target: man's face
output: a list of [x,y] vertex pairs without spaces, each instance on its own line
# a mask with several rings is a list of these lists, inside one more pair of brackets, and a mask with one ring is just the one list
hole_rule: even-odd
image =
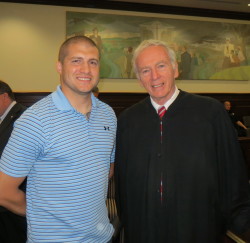
[[171,98],[175,90],[175,79],[178,75],[178,69],[176,63],[174,68],[170,60],[170,58],[167,52],[163,46],[149,46],[144,49],[138,56],[136,60],[136,64],[138,73],[138,77],[140,81],[143,86],[147,91],[154,101],[160,105],[162,105]]
[[91,46],[89,43],[81,41],[82,42],[73,43],[69,45],[67,50],[67,54],[65,58],[62,63],[60,62],[57,63],[57,70],[61,77],[61,86],[62,90],[65,94],[69,96],[73,95],[89,95],[94,87],[97,86],[99,79],[99,55],[98,50],[95,46]]
[[224,102],[224,106],[227,111],[229,111],[231,108],[231,103],[229,102]]

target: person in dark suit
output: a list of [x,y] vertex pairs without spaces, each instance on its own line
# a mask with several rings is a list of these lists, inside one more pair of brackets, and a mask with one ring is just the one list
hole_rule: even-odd
[[[21,104],[16,102],[14,95],[11,89],[8,84],[0,80],[0,158],[3,151],[8,141],[12,131],[14,122],[19,118],[21,114],[25,111],[26,107]],[[0,243],[25,243],[27,238],[26,233],[27,226],[26,225],[26,218],[15,214],[0,206]],[[21,188],[25,191],[26,183],[21,184]]]
[[247,127],[244,125],[231,109],[231,102],[229,101],[225,101],[224,104],[224,106],[226,110],[227,111],[229,116],[236,131],[237,135],[237,136],[242,137],[246,136]]

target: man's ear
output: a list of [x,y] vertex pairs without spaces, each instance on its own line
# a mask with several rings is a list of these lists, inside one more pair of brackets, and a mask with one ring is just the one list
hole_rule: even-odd
[[3,98],[3,102],[5,103],[5,102],[9,96],[6,92],[2,94]]
[[62,63],[59,61],[57,61],[56,65],[56,69],[59,74],[63,73],[62,72]]
[[174,78],[177,78],[179,75],[178,67],[178,63],[176,61],[173,65],[174,73]]

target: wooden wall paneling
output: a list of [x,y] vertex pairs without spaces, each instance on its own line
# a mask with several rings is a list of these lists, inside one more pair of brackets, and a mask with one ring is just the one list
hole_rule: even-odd
[[52,92],[18,92],[14,93],[17,102],[18,102],[26,106],[27,107],[29,107],[38,101],[51,93]]
[[[134,104],[147,97],[149,95],[145,93],[116,93],[106,92],[104,93],[100,93],[99,98],[103,101],[111,106],[114,110],[117,116],[124,110]],[[230,93],[224,94],[226,93],[199,93],[199,95],[207,96],[212,97],[222,102],[226,100],[232,101],[233,110],[240,119],[245,115],[250,115],[250,94],[234,94]],[[31,92],[23,93],[16,92],[15,95],[17,101],[28,107],[49,94],[51,92]]]

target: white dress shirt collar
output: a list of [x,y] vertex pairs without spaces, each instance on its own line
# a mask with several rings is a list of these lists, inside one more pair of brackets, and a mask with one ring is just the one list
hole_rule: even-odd
[[[167,101],[164,105],[167,111],[168,108],[174,101],[177,97],[179,93],[180,92],[176,86],[175,87],[175,91],[171,98]],[[158,104],[153,100],[150,96],[151,102],[157,113],[158,113],[158,111],[159,107],[163,106]]]
[[5,118],[14,105],[18,102],[14,101],[11,101],[13,102],[11,103],[3,114],[4,115],[0,116],[0,121],[2,122]]

